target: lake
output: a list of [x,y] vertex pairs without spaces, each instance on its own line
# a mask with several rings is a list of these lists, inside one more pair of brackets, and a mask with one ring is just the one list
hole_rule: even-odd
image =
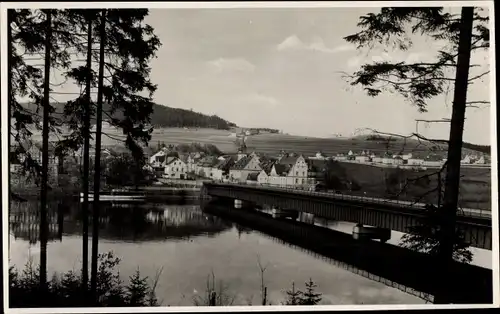
[[[299,289],[310,278],[318,285],[317,290],[323,294],[322,304],[423,304],[424,300],[348,271],[323,258],[285,243],[265,234],[204,212],[198,204],[180,204],[102,205],[99,240],[99,251],[103,253],[111,251],[121,259],[119,270],[124,281],[138,269],[152,280],[160,269],[161,271],[156,292],[163,305],[178,306],[194,306],[193,298],[204,293],[208,276],[213,274],[235,298],[234,305],[258,304],[260,299],[260,273],[259,263],[266,268],[264,276],[270,302],[277,305],[286,298],[285,290],[290,289],[293,281]],[[73,201],[53,201],[50,205],[49,217],[48,268],[49,274],[71,270],[80,270],[82,246],[80,204]],[[10,210],[10,264],[20,268],[31,258],[35,264],[39,261],[38,222],[38,203],[30,201],[25,203],[12,203]],[[352,232],[353,224],[333,221],[309,216],[309,223],[348,233]],[[491,269],[492,259],[490,251],[472,249],[475,255],[474,264]],[[394,231],[389,243],[397,245],[402,235]]]

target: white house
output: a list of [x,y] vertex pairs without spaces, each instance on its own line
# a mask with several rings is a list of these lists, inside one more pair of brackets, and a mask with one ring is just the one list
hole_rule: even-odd
[[295,187],[307,185],[308,181],[308,166],[303,156],[296,157],[286,157],[279,160],[279,162],[273,165],[269,177],[269,184],[284,187]]
[[229,174],[230,167],[234,164],[234,161],[232,157],[226,156],[227,157],[221,159],[219,158],[217,162],[212,166],[211,172],[211,176],[213,180],[216,180],[221,181],[226,178]]
[[249,173],[259,173],[262,169],[260,166],[260,162],[258,156],[246,156],[236,161],[236,163],[230,168],[229,172],[229,176],[230,180],[240,182],[245,182],[247,177]]
[[185,179],[186,177],[187,171],[187,167],[186,163],[181,160],[180,158],[176,157],[167,157],[165,162],[164,175],[165,178],[180,179]]
[[212,170],[214,165],[220,161],[214,156],[207,156],[203,158],[197,163],[196,169],[197,167],[196,173],[200,176],[201,176],[205,178],[212,178],[213,176]]
[[461,164],[471,164],[471,159],[470,155],[466,155],[461,161]]
[[169,153],[168,149],[164,148],[153,154],[150,158],[150,165],[154,168],[156,168],[161,167],[165,160],[165,156]]
[[366,163],[370,162],[370,157],[363,154],[361,155],[359,155],[355,157],[355,161],[362,163]]
[[416,166],[422,166],[424,164],[424,160],[423,159],[415,158],[410,158],[407,160],[407,164],[409,165]]
[[486,164],[486,161],[484,155],[483,155],[477,160],[476,160],[475,164]]
[[315,160],[324,160],[328,158],[320,151],[321,152],[317,152],[314,156],[308,157],[308,159]]
[[395,165],[403,165],[404,161],[402,157],[400,156],[395,156],[393,159],[393,160],[392,164]]
[[386,152],[382,158],[382,163],[385,164],[392,165],[394,163],[394,159],[393,156],[387,153]]

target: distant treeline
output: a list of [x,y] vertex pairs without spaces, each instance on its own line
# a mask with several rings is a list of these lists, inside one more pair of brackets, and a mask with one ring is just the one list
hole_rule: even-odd
[[252,132],[252,131],[261,132],[266,132],[276,134],[280,133],[280,131],[276,129],[266,128],[249,128],[248,130]]
[[[182,109],[169,107],[161,105],[155,104],[153,108],[153,112],[151,116],[151,125],[156,128],[163,127],[193,127],[219,129],[228,130],[233,127],[236,127],[236,124],[225,120],[215,115],[209,116],[204,114]],[[58,116],[63,119],[62,112],[63,114],[65,103],[52,103],[55,112],[54,116]],[[36,105],[29,103],[23,104],[23,106],[27,109],[33,112],[37,111]],[[109,104],[103,104],[103,110],[109,112]],[[112,117],[120,118],[121,114],[120,112],[115,112]],[[104,119],[106,119],[107,115],[104,115]]]
[[482,145],[472,144],[467,142],[463,142],[463,148],[464,148],[477,151],[482,153],[491,154],[491,146],[487,145]]

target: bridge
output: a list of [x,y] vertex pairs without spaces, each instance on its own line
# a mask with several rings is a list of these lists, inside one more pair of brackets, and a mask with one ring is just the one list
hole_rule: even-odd
[[[410,227],[418,225],[428,216],[424,209],[424,204],[357,196],[289,189],[275,187],[225,183],[205,182],[201,193],[215,197],[228,198],[259,205],[269,205],[284,210],[304,212],[332,220],[343,221],[382,228],[408,233]],[[474,209],[463,209],[457,213],[457,229],[464,231],[465,241],[474,247],[492,250],[492,243],[491,212]]]

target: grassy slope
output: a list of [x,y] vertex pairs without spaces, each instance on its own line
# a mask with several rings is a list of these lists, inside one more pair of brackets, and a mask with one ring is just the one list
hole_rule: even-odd
[[[491,170],[478,168],[462,168],[461,172],[463,177],[460,185],[461,193],[459,201],[459,205],[464,208],[491,209]],[[386,189],[386,177],[395,172],[395,169],[377,167],[368,165],[349,163],[340,163],[343,172],[347,173],[347,178],[355,181],[361,186],[361,190],[353,193],[363,195],[365,191],[367,196],[387,196]],[[418,198],[437,187],[437,175],[432,175],[429,182],[420,186],[416,184],[410,184],[406,190],[400,197],[401,199],[414,200]],[[401,171],[400,179],[404,186],[405,178],[412,179],[428,174],[435,173],[437,169],[431,169],[421,172],[416,172],[408,170]],[[437,193],[432,193],[423,198],[421,202],[430,202],[437,203]]]

